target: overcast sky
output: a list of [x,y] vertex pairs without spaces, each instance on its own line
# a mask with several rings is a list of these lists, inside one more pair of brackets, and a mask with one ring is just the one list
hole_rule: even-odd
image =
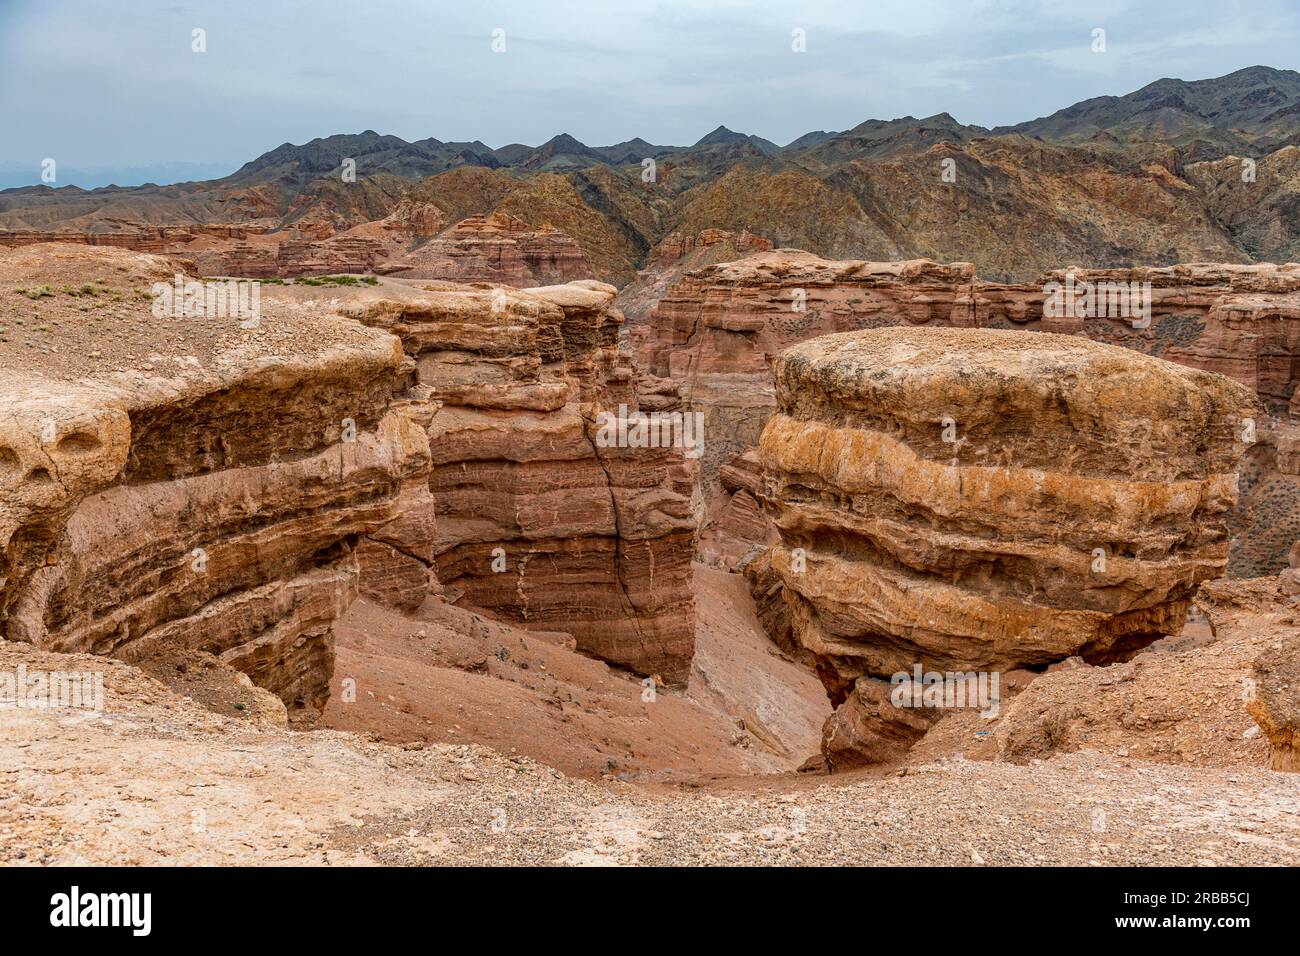
[[[595,146],[640,136],[657,144],[689,144],[719,124],[784,143],[811,129],[847,129],[865,119],[948,112],[963,122],[989,126],[1034,118],[1093,95],[1128,93],[1161,76],[1202,79],[1258,63],[1295,70],[1300,64],[1300,5],[1294,0],[1180,0],[1168,3],[1145,0],[887,0],[768,2],[727,0],[160,0],[0,0],[0,162],[37,163],[46,156],[74,169],[169,162],[239,164],[281,143],[370,128],[409,139],[480,140],[494,147],[513,142],[537,144],[562,131]],[[1092,30],[1106,29],[1107,52],[1091,52]],[[206,30],[207,53],[191,52],[193,29]],[[794,29],[806,33],[806,53],[792,52]],[[505,53],[490,49],[495,29],[505,30]]]

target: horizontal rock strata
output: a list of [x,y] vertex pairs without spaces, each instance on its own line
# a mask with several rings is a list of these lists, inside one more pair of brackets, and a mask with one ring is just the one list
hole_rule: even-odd
[[402,202],[387,217],[338,231],[330,224],[299,221],[292,230],[274,230],[270,223],[235,225],[142,226],[111,232],[0,231],[0,248],[58,241],[185,257],[204,275],[255,278],[312,276],[335,273],[378,273],[414,278],[534,285],[588,278],[593,273],[575,239],[550,226],[535,227],[512,215],[471,216],[448,227],[437,209],[425,203]]
[[[632,330],[642,366],[650,373],[677,379],[685,408],[704,411],[709,441],[701,464],[707,498],[727,493],[718,477],[724,465],[753,445],[775,405],[769,369],[782,348],[833,332],[896,326],[998,328],[1075,334],[1232,377],[1256,392],[1264,408],[1242,477],[1243,508],[1235,518],[1230,573],[1245,576],[1279,572],[1300,530],[1300,456],[1290,455],[1291,433],[1300,423],[1300,266],[1191,264],[1156,268],[1055,271],[1030,284],[985,283],[966,263],[837,261],[790,249],[778,249],[688,271],[667,288],[645,324]],[[1120,285],[1128,292],[1128,312],[1121,313]],[[1075,298],[1064,297],[1067,282]]]
[[358,593],[409,612],[440,595],[541,629],[572,631],[585,651],[665,681],[685,680],[693,649],[694,462],[682,447],[605,447],[598,416],[608,407],[637,408],[637,371],[618,346],[612,287],[592,282],[519,291],[497,287],[382,280],[376,285],[264,285],[258,317],[155,314],[155,284],[197,279],[184,261],[78,245],[32,245],[3,254],[0,269],[0,353],[12,413],[0,433],[0,621],[5,637],[58,651],[115,655],[143,663],[211,654],[282,698],[294,718],[310,719],[329,696],[334,622]]
[[378,270],[383,274],[415,278],[428,278],[459,281],[487,281],[519,286],[542,285],[589,277],[591,272],[577,241],[552,227],[536,229],[515,216],[498,215],[469,217],[415,248],[382,264]]
[[[63,652],[140,656],[154,647],[203,651],[219,657],[283,699],[294,717],[310,717],[325,703],[333,660],[332,624],[356,593],[355,541],[396,519],[402,483],[429,468],[428,436],[396,402],[406,361],[396,338],[341,318],[265,301],[259,325],[243,329],[237,319],[153,316],[145,290],[185,270],[179,261],[109,249],[32,245],[0,257],[0,296],[7,326],[21,313],[39,315],[41,344],[0,343],[9,415],[0,427],[3,494],[0,505],[0,620],[5,638]],[[57,290],[34,298],[18,289]]]
[[[884,329],[827,336],[788,349],[774,369],[778,411],[765,426],[760,447],[764,500],[782,538],[769,559],[783,584],[795,636],[814,656],[833,702],[879,714],[879,691],[861,686],[922,665],[928,671],[996,671],[1041,666],[1077,654],[1096,661],[1113,660],[1180,628],[1198,583],[1222,573],[1228,554],[1227,516],[1237,499],[1236,463],[1244,452],[1243,423],[1260,412],[1248,390],[1225,378],[1074,337],[987,330]],[[871,755],[875,743],[839,749]],[[853,714],[854,727],[872,724]]]
[[[696,467],[683,448],[607,448],[598,441],[601,411],[637,407],[636,370],[616,344],[621,315],[611,307],[614,287],[592,281],[523,290],[425,283],[401,301],[391,298],[350,309],[349,315],[397,334],[415,363],[414,381],[438,407],[428,425],[433,459],[423,511],[434,534],[429,548],[432,565],[449,598],[535,628],[572,632],[581,649],[644,674],[679,683],[687,677],[695,638],[690,566],[696,522],[693,500]],[[398,555],[412,553],[423,532],[385,529]],[[416,507],[406,508],[406,521],[415,524]]]

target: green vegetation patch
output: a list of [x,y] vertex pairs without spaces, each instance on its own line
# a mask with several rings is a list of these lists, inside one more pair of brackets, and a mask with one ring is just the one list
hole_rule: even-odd
[[379,280],[374,276],[327,275],[311,277],[301,277],[296,280],[296,284],[312,286],[323,286],[327,285],[342,286],[354,286],[362,284],[370,286],[377,285]]

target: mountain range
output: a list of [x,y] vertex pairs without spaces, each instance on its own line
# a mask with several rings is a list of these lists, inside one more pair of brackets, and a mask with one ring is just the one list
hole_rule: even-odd
[[[1300,259],[1300,73],[1257,65],[1213,80],[1160,79],[1128,95],[1092,98],[1038,119],[993,129],[963,124],[947,114],[866,121],[846,131],[812,131],[783,146],[720,126],[690,146],[655,145],[638,138],[610,146],[588,146],[566,133],[534,146],[404,139],[370,130],[278,146],[222,178],[190,183],[99,188],[32,186],[0,192],[0,229],[106,232],[151,225],[245,223],[322,238],[383,218],[404,202],[430,202],[448,223],[475,214],[507,213],[532,225],[559,228],[577,241],[598,276],[627,283],[667,236],[712,228],[748,231],[781,245],[796,245],[827,256],[885,259],[927,257],[973,261],[990,278],[1015,279],[1067,262],[1103,266],[1199,259],[1236,261]],[[347,159],[355,162],[356,182],[345,182],[341,172]],[[654,178],[647,183],[643,163],[654,159]]]

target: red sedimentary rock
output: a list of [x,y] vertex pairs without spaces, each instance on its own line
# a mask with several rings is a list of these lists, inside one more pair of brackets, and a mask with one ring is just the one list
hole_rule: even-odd
[[[1229,376],[1256,391],[1265,411],[1254,427],[1253,447],[1243,472],[1243,513],[1236,518],[1237,544],[1230,567],[1238,574],[1276,573],[1300,531],[1300,471],[1292,437],[1300,402],[1300,266],[1187,264],[1158,268],[1055,271],[1033,285],[981,282],[965,263],[831,261],[797,250],[780,249],[698,269],[680,278],[659,301],[646,324],[633,330],[640,361],[648,373],[676,380],[684,407],[704,411],[709,440],[701,466],[707,497],[718,495],[720,467],[756,444],[759,431],[774,408],[770,371],[774,358],[787,346],[827,333],[893,326],[1006,328],[1071,333]],[[1066,301],[1066,284],[1076,293]]]
[[1101,663],[1123,659],[1160,636],[1180,631],[1198,584],[1223,573],[1229,550],[1228,514],[1237,502],[1237,463],[1246,449],[1241,425],[1259,414],[1249,390],[1226,378],[1078,337],[999,330],[891,328],[819,337],[786,350],[775,365],[778,410],[764,429],[759,454],[763,470],[762,497],[781,536],[769,558],[782,583],[794,636],[813,657],[837,711],[827,726],[823,753],[834,767],[877,761],[919,735],[938,712],[897,703],[890,679],[915,671],[987,674],[1046,665],[1076,655]]
[[[696,466],[683,447],[616,447],[599,441],[599,413],[622,406],[637,409],[636,370],[616,345],[621,316],[612,306],[614,287],[588,281],[526,290],[433,283],[389,287],[345,311],[400,338],[414,363],[413,380],[438,407],[427,425],[433,461],[423,502],[404,509],[409,529],[387,528],[381,533],[417,574],[424,557],[413,555],[414,546],[426,540],[422,524],[434,527],[429,561],[450,600],[493,612],[533,628],[571,632],[581,649],[644,674],[679,683],[687,677],[694,644],[694,610],[690,587],[696,520],[694,501]],[[396,558],[390,554],[381,573],[391,579]]]

